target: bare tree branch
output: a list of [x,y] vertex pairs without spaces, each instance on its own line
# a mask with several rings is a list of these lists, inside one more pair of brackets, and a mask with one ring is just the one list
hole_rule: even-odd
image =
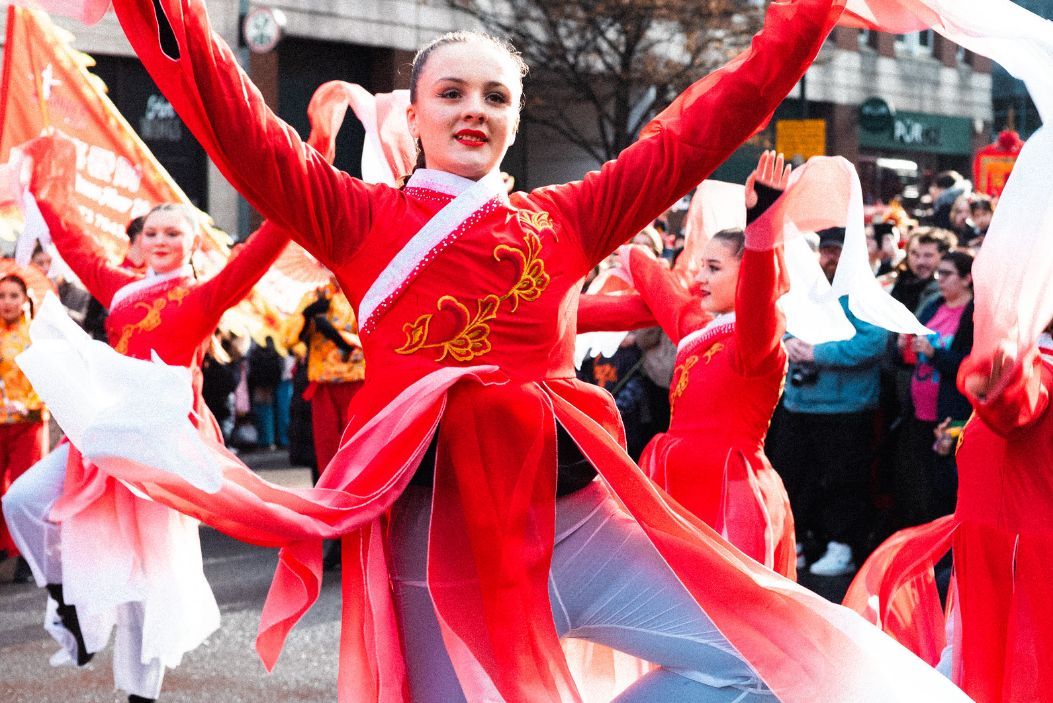
[[613,158],[635,139],[640,129],[686,87],[744,48],[760,26],[761,8],[757,0],[438,0],[478,21],[489,32],[509,39],[522,53],[532,70],[526,85],[524,120],[549,128],[600,162]]

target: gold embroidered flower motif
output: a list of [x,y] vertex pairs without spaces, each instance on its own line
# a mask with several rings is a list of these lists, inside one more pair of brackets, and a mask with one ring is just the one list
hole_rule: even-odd
[[518,210],[517,215],[521,227],[539,235],[544,231],[554,231],[553,223],[549,214],[544,211],[540,211]]
[[458,361],[468,361],[490,351],[491,347],[489,340],[490,327],[487,323],[495,318],[502,299],[495,295],[490,295],[476,302],[476,310],[474,315],[467,306],[452,296],[446,295],[438,299],[437,308],[440,312],[444,307],[452,307],[462,319],[461,331],[449,340],[429,343],[427,339],[428,331],[433,314],[422,315],[414,323],[404,325],[403,329],[407,336],[406,344],[395,351],[401,354],[410,354],[425,348],[437,348],[442,351],[436,361],[444,361],[448,356]]
[[698,355],[692,355],[674,369],[674,375],[672,387],[672,391],[670,395],[671,413],[675,413],[676,404],[679,399],[686,391],[689,381],[689,371],[696,365],[699,360]]
[[541,259],[540,254],[542,244],[540,238],[534,234],[526,234],[525,239],[526,248],[519,249],[506,245],[499,245],[493,252],[494,260],[502,261],[502,254],[510,254],[519,259],[521,266],[520,278],[505,297],[512,299],[512,311],[515,312],[518,308],[521,300],[531,302],[537,300],[550,283],[550,276],[546,273],[543,259]]
[[707,365],[711,362],[714,356],[725,348],[724,344],[719,342],[714,344],[702,355]]
[[140,302],[136,304],[137,308],[145,309],[146,313],[139,322],[126,325],[122,328],[121,335],[114,347],[115,351],[122,354],[126,354],[131,340],[135,333],[140,331],[147,332],[155,329],[161,325],[161,313],[171,301],[179,305],[188,294],[190,290],[183,286],[177,286],[168,292],[165,297],[156,299],[151,302]]
[[489,337],[492,330],[489,322],[497,318],[501,304],[511,300],[510,312],[516,312],[521,302],[535,302],[551,282],[541,255],[542,242],[537,233],[544,229],[552,229],[548,213],[518,211],[519,221],[527,231],[524,236],[524,247],[519,247],[503,244],[495,247],[493,254],[495,261],[517,260],[520,276],[504,295],[491,294],[474,301],[474,311],[465,303],[450,295],[443,295],[435,306],[440,313],[445,308],[453,310],[461,320],[459,332],[447,340],[429,341],[429,330],[435,313],[427,313],[402,326],[407,340],[395,353],[411,354],[424,349],[437,349],[441,352],[435,361],[445,361],[448,357],[460,362],[467,362],[492,350]]

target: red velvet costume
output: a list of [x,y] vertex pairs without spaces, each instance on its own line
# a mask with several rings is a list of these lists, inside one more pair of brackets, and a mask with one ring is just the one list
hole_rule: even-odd
[[[342,700],[404,700],[406,692],[385,556],[381,517],[405,488],[436,430],[438,441],[427,580],[451,658],[468,700],[553,701],[577,699],[553,624],[546,585],[553,539],[557,422],[565,428],[705,610],[783,700],[833,700],[844,688],[876,685],[881,676],[852,635],[831,625],[828,604],[802,590],[776,596],[757,585],[774,577],[726,545],[707,526],[668,503],[624,453],[619,419],[609,396],[575,380],[571,360],[579,282],[587,271],[702,179],[760,125],[802,74],[842,9],[838,1],[812,0],[773,4],[750,53],[690,88],[622,156],[580,182],[481,201],[458,227],[429,243],[430,223],[462,188],[476,193],[473,181],[430,171],[404,190],[368,185],[334,169],[271,114],[229,50],[211,32],[201,1],[161,0],[178,46],[178,60],[163,54],[151,0],[118,0],[114,5],[126,34],[155,80],[226,176],[264,215],[298,233],[298,241],[335,273],[358,314],[367,366],[376,370],[353,400],[353,415],[342,446],[314,490],[286,491],[264,483],[231,460],[224,469],[224,486],[208,495],[149,467],[126,467],[125,475],[153,497],[246,541],[283,547],[257,646],[272,666],[285,636],[319,594],[322,538],[343,534],[344,576],[340,688]],[[809,640],[856,663],[851,669],[832,664]],[[385,293],[363,312],[377,285]]]
[[[662,328],[678,346],[674,376],[670,387],[671,421],[668,432],[655,436],[642,454],[640,467],[684,506],[752,558],[791,578],[797,575],[793,519],[785,489],[763,453],[764,438],[785,377],[786,354],[780,342],[786,323],[775,302],[787,289],[781,244],[771,249],[747,248],[743,255],[736,291],[735,316],[715,320],[669,271],[636,247],[630,250],[629,269],[633,284]],[[618,306],[628,310],[629,302]]]
[[[955,640],[955,679],[966,693],[981,703],[1049,700],[1053,693],[1053,582],[1050,578],[1049,560],[1053,552],[1053,379],[1053,364],[1035,354],[1012,370],[1005,388],[983,400],[970,396],[976,413],[963,431],[958,450],[959,490],[953,546],[961,621]],[[969,357],[959,371],[959,386],[966,393],[962,380],[990,369],[990,361]]]

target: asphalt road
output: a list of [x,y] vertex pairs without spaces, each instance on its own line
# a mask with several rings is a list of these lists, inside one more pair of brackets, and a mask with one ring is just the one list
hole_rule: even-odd
[[[259,617],[276,561],[276,551],[241,544],[207,528],[201,532],[206,574],[222,610],[222,626],[203,645],[187,655],[179,667],[166,673],[161,700],[172,703],[336,703],[335,690],[340,607],[339,572],[328,574],[320,599],[289,637],[284,652],[273,674],[267,674],[255,654],[254,641]],[[126,698],[114,690],[109,647],[82,669],[49,666],[48,659],[58,646],[42,629],[45,593],[31,584],[0,583],[0,703],[124,702]],[[280,454],[247,457],[250,464],[274,481],[303,486],[309,479],[305,470],[286,467]],[[804,575],[803,583],[829,598],[840,599],[849,579],[824,579]]]

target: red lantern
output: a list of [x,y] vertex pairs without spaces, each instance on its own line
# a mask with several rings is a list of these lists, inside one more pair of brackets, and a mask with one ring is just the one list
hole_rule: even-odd
[[1008,129],[1001,132],[996,142],[980,149],[975,156],[973,168],[975,190],[997,198],[1004,188],[1020,151],[1024,143],[1017,132]]

